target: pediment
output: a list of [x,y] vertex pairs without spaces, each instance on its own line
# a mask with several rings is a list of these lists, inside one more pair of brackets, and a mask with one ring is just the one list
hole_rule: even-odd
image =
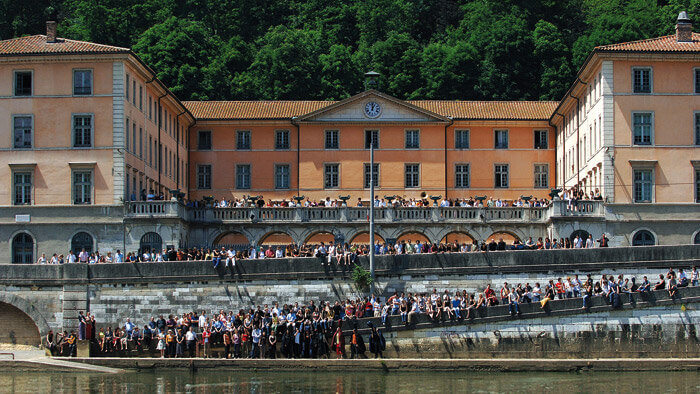
[[[297,122],[331,122],[335,123],[344,122],[361,123],[372,122],[409,122],[413,123],[428,122],[450,122],[445,117],[407,103],[401,100],[374,90],[369,90],[298,118]],[[367,103],[376,103],[379,108],[378,114],[366,111]]]

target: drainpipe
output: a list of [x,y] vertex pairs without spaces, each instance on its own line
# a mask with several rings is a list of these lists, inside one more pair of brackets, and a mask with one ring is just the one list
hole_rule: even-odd
[[297,196],[301,196],[300,191],[300,125],[296,122],[297,118],[296,116],[291,118],[291,123],[296,127],[297,133],[297,147],[296,151],[297,155]]
[[445,123],[444,132],[444,173],[445,199],[449,198],[448,197],[448,172],[447,151],[447,139],[448,141],[447,133],[447,129],[454,123],[452,117],[448,117],[449,121],[446,125]]

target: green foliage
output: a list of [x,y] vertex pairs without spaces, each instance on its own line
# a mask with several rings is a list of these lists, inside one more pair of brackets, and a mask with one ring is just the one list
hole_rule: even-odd
[[370,272],[366,270],[359,265],[355,264],[352,274],[352,279],[355,285],[359,290],[364,291],[368,291],[373,281]]
[[46,19],[59,19],[59,36],[132,48],[181,99],[344,99],[363,90],[363,73],[372,69],[382,73],[379,89],[404,99],[560,99],[571,83],[577,71],[595,46],[672,34],[678,12],[686,9],[690,17],[700,21],[700,0],[333,0],[0,0],[0,39],[44,32]]

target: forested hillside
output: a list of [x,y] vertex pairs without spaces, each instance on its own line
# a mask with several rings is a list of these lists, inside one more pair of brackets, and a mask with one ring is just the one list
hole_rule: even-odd
[[700,0],[218,0],[0,0],[0,39],[44,33],[46,19],[59,20],[59,36],[132,48],[182,100],[259,99],[341,99],[361,91],[364,71],[375,70],[382,74],[381,90],[403,99],[560,99],[574,79],[575,74],[594,46],[671,34],[679,11],[686,10],[691,18],[700,18]]

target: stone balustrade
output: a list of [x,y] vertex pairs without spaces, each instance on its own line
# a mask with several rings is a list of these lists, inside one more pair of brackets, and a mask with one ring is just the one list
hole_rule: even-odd
[[[334,223],[365,222],[369,220],[369,207],[264,207],[190,208],[174,201],[126,202],[126,215],[131,218],[146,217],[171,217],[201,223],[249,223],[253,222],[288,223],[301,222]],[[375,222],[382,223],[404,222],[409,223],[469,223],[492,222],[515,223],[545,223],[551,216],[604,216],[603,201],[580,201],[575,208],[562,201],[555,201],[548,207],[503,207],[499,208],[449,207],[392,207],[375,209]]]

